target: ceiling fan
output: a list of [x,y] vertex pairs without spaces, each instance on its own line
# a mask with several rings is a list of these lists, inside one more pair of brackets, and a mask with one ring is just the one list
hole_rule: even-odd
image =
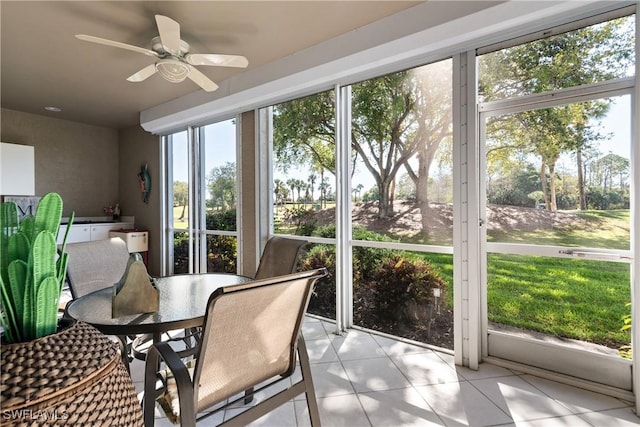
[[151,50],[119,42],[83,34],[74,35],[78,39],[137,52],[156,58],[156,62],[145,67],[126,79],[131,82],[141,82],[157,72],[169,82],[178,83],[188,78],[208,92],[215,91],[219,86],[212,81],[194,66],[215,66],[244,68],[248,66],[248,61],[244,56],[219,54],[198,54],[189,52],[190,46],[180,38],[180,27],[179,23],[170,18],[160,15],[155,15],[159,36],[153,38],[151,42]]

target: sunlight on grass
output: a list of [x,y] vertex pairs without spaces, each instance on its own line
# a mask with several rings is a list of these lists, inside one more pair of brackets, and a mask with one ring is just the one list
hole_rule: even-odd
[[[630,299],[630,273],[628,264],[594,261],[557,259],[544,257],[490,254],[488,262],[489,281],[487,293],[490,321],[508,325],[601,344],[623,344],[629,342],[629,333],[620,331],[623,316],[629,313],[629,308],[625,305]],[[527,268],[515,268],[521,263]]]

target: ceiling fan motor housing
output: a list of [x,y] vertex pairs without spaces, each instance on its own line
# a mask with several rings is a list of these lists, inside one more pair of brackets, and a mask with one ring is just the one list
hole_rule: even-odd
[[151,47],[153,51],[157,52],[161,57],[169,57],[184,58],[184,55],[188,53],[190,49],[190,45],[186,42],[184,40],[180,40],[180,52],[172,52],[169,50],[163,45],[159,36],[157,36],[152,39],[151,43]]

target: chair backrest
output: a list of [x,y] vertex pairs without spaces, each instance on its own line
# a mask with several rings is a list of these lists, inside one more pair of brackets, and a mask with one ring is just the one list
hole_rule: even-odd
[[315,282],[326,274],[325,268],[308,271],[221,288],[210,297],[205,317],[201,344],[194,373],[193,383],[197,385],[194,398],[196,410],[200,411],[276,376],[288,376],[294,372],[296,365],[296,348],[301,326]]
[[125,242],[119,238],[110,238],[112,239],[67,244],[65,250],[68,254],[68,259],[67,277],[73,299],[80,297],[91,292],[111,286],[120,280],[125,271],[129,257],[129,253]]
[[255,275],[255,279],[263,279],[290,274],[295,272],[297,262],[300,251],[308,242],[305,240],[301,240],[275,236],[267,241]]

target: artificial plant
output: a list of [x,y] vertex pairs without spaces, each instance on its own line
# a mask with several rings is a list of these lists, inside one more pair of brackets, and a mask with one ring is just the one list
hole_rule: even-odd
[[[12,202],[5,202],[0,205],[0,276],[1,306],[0,319],[4,332],[4,340],[9,343],[27,341],[55,333],[57,329],[58,305],[67,270],[68,256],[65,252],[66,233],[59,255],[57,249],[56,238],[59,231],[63,208],[62,198],[56,193],[49,193],[40,199],[35,216],[26,216],[19,221],[16,204]],[[71,213],[67,234],[73,219]]]

